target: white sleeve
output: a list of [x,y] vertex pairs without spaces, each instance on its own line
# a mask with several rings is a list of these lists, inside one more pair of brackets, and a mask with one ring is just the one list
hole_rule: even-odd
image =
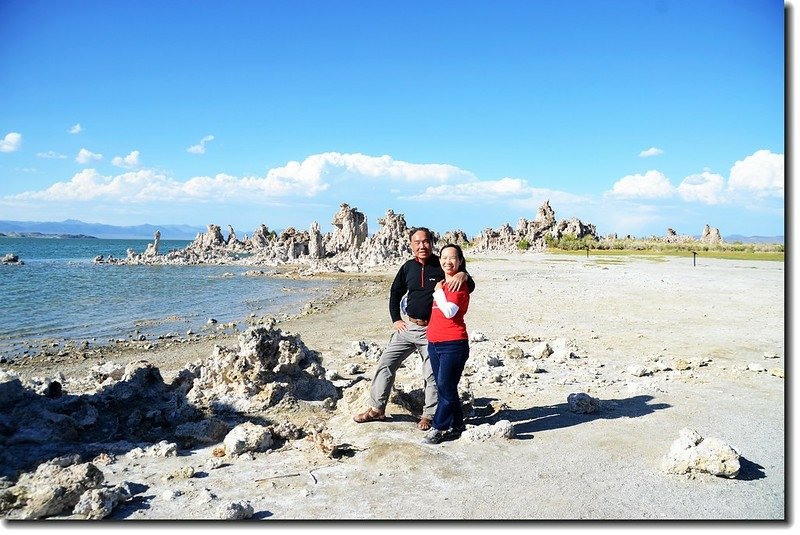
[[447,301],[443,290],[441,288],[434,291],[433,297],[435,302],[437,306],[446,318],[451,318],[455,316],[459,309],[458,305],[454,303]]

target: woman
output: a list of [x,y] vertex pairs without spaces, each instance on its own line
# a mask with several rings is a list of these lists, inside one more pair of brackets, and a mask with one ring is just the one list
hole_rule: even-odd
[[469,352],[468,336],[464,318],[468,308],[470,295],[465,285],[455,292],[450,290],[447,284],[465,264],[463,252],[457,244],[447,244],[440,251],[440,263],[445,275],[445,280],[437,283],[433,295],[434,301],[427,333],[428,343],[428,352],[437,387],[438,402],[431,428],[423,439],[424,443],[437,444],[448,438],[457,438],[465,429],[458,386]]

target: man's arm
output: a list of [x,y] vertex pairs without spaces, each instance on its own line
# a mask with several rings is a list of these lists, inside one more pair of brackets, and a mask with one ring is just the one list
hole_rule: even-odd
[[391,286],[389,300],[389,312],[393,323],[400,321],[402,321],[400,309],[400,302],[407,291],[407,287],[405,277],[405,264],[398,272]]
[[454,275],[452,281],[448,285],[451,291],[458,291],[465,282],[470,294],[475,290],[475,283],[473,278],[465,271],[460,271]]

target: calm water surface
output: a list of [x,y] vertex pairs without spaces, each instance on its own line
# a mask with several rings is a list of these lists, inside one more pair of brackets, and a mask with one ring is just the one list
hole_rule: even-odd
[[[125,258],[128,247],[142,253],[149,240],[133,240],[0,238],[0,258],[8,253],[17,254],[25,265],[0,265],[0,297],[4,312],[0,321],[0,355],[21,353],[27,345],[48,339],[81,341],[86,340],[103,343],[119,338],[126,338],[138,331],[149,339],[171,332],[182,335],[189,329],[199,333],[212,316],[220,322],[241,321],[252,313],[260,314],[298,313],[304,304],[318,297],[332,287],[331,282],[287,280],[269,277],[252,277],[242,275],[252,267],[234,266],[122,266],[92,263],[97,255]],[[190,242],[164,240],[160,245],[161,252],[184,247]]]

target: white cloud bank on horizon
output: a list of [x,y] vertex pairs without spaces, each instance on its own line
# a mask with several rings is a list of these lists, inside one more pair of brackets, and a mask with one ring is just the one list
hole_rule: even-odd
[[102,154],[97,154],[90,151],[82,147],[75,159],[75,161],[81,164],[88,164],[95,161],[101,161],[103,158]]
[[140,166],[139,158],[140,154],[139,150],[135,150],[124,157],[117,156],[112,159],[112,163],[114,166],[131,169]]
[[[293,195],[312,197],[330,188],[331,182],[380,179],[390,181],[442,183],[452,180],[477,180],[473,175],[454,166],[442,164],[416,164],[392,159],[388,156],[374,157],[361,154],[344,154],[331,152],[309,156],[303,162],[291,161],[284,166],[270,169],[264,177],[237,177],[222,173],[212,176],[197,176],[183,182],[172,179],[162,172],[144,169],[111,176],[104,176],[94,169],[85,169],[75,175],[68,181],[56,183],[44,190],[23,192],[5,199],[53,201],[90,201],[98,199],[115,200],[120,202],[179,201],[207,201],[230,200],[255,201]],[[128,163],[138,162],[138,150],[128,155]],[[103,157],[82,149],[86,160]]]
[[214,140],[216,138],[212,135],[207,135],[201,139],[199,143],[188,148],[187,152],[194,154],[205,154],[206,150],[206,144]]
[[9,132],[0,142],[0,152],[8,153],[17,151],[20,148],[22,140],[22,134],[15,132]]
[[656,156],[661,155],[665,152],[661,148],[652,147],[651,148],[644,150],[639,153],[639,156],[643,158]]
[[637,198],[642,199],[662,199],[677,195],[683,200],[689,202],[700,202],[710,205],[732,202],[746,195],[760,197],[784,197],[784,155],[772,153],[768,150],[759,150],[736,163],[731,167],[726,189],[724,176],[706,171],[685,177],[678,187],[673,187],[669,179],[661,172],[654,170],[647,171],[644,175],[638,174],[625,176],[617,181],[605,195],[623,199]]
[[80,123],[78,123],[68,128],[67,132],[71,134],[76,134],[81,133],[83,129]]

